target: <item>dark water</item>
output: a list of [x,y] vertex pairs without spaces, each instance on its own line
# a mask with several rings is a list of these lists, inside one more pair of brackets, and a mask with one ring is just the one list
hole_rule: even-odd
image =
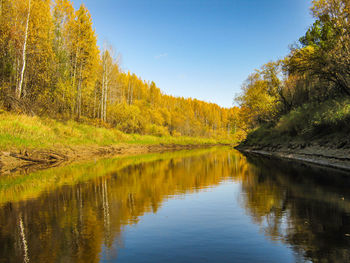
[[107,160],[53,169],[29,175],[8,176],[0,178],[0,262],[212,262],[350,262],[350,175],[334,171],[253,157],[246,157],[236,151],[228,149],[212,149],[160,154]]

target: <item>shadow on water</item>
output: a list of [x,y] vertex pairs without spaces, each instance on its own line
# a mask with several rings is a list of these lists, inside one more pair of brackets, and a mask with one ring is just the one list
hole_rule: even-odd
[[[225,182],[231,182],[240,186],[239,205],[249,217],[254,225],[259,225],[267,240],[290,247],[296,254],[296,260],[320,262],[350,262],[350,255],[350,176],[344,173],[252,156],[244,156],[238,152],[227,148],[187,151],[111,159],[43,171],[24,177],[0,178],[0,262],[99,262],[104,254],[108,253],[110,258],[117,259],[119,251],[124,247],[123,238],[126,226],[137,225],[145,214],[157,213],[164,203],[174,198],[213,189]],[[204,256],[206,252],[216,248],[208,247],[203,250]]]
[[247,160],[252,166],[253,173],[252,181],[242,181],[242,189],[248,195],[244,200],[244,207],[257,223],[265,222],[263,229],[266,234],[274,240],[279,240],[291,246],[298,254],[302,258],[317,262],[350,262],[350,174],[345,172],[283,160],[248,155]]

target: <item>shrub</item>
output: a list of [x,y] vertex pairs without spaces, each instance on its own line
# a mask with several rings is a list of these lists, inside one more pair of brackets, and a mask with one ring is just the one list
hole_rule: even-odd
[[169,136],[169,132],[167,128],[166,127],[153,124],[147,126],[146,131],[147,134],[156,136],[160,137],[165,136]]

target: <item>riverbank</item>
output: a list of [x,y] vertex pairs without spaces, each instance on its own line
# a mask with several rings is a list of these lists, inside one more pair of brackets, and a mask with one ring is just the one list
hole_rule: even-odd
[[333,99],[320,103],[309,103],[293,110],[279,119],[276,123],[264,124],[248,134],[247,139],[236,148],[243,152],[248,152],[263,155],[305,162],[346,170],[350,170],[350,103],[349,98],[346,97],[342,98]]
[[125,144],[102,146],[93,145],[77,146],[60,146],[56,148],[46,149],[30,149],[22,151],[4,151],[0,152],[0,175],[3,175],[18,172],[23,172],[27,173],[43,169],[66,165],[76,161],[93,160],[97,160],[103,158],[141,154],[154,153],[159,153],[169,151],[174,151],[194,149],[207,148],[225,144],[207,144],[151,144],[147,145]]
[[116,129],[103,127],[98,127],[91,125],[72,121],[62,122],[51,119],[47,119],[22,115],[16,115],[8,113],[2,113],[0,116],[0,174],[6,174],[16,172],[20,170],[31,171],[56,166],[64,165],[77,160],[92,160],[104,157],[119,155],[154,153],[166,151],[207,147],[218,145],[228,144],[231,141],[223,139],[200,138],[179,136],[180,137],[166,136],[159,137],[150,135],[126,134]]
[[[98,159],[76,160],[71,163],[47,169],[41,169],[33,170],[29,173],[18,173],[0,176],[0,207],[9,202],[14,203],[29,199],[38,198],[44,192],[52,191],[61,187],[69,185],[72,186],[92,180],[99,180],[98,178],[105,176],[109,177],[128,167],[160,161],[166,161],[173,160],[175,164],[179,160],[186,157],[199,157],[225,149],[230,149],[225,147],[212,147],[210,148],[204,148],[189,150],[184,150],[168,151],[161,153],[131,154],[131,153],[123,155],[121,154]],[[126,180],[133,180],[127,177]]]
[[276,158],[286,159],[334,168],[350,171],[350,139],[348,135],[340,133],[335,133],[323,136],[311,138],[284,138],[284,139],[271,137],[269,142],[265,139],[264,143],[253,143],[248,140],[235,148],[244,153],[256,154]]

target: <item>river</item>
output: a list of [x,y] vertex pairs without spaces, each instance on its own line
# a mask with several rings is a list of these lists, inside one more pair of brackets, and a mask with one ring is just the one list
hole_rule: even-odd
[[254,156],[246,156],[229,148],[216,148],[122,157],[76,164],[25,174],[8,175],[0,177],[0,262],[124,262],[128,263],[139,262],[279,262],[350,262],[350,175],[343,172]]

